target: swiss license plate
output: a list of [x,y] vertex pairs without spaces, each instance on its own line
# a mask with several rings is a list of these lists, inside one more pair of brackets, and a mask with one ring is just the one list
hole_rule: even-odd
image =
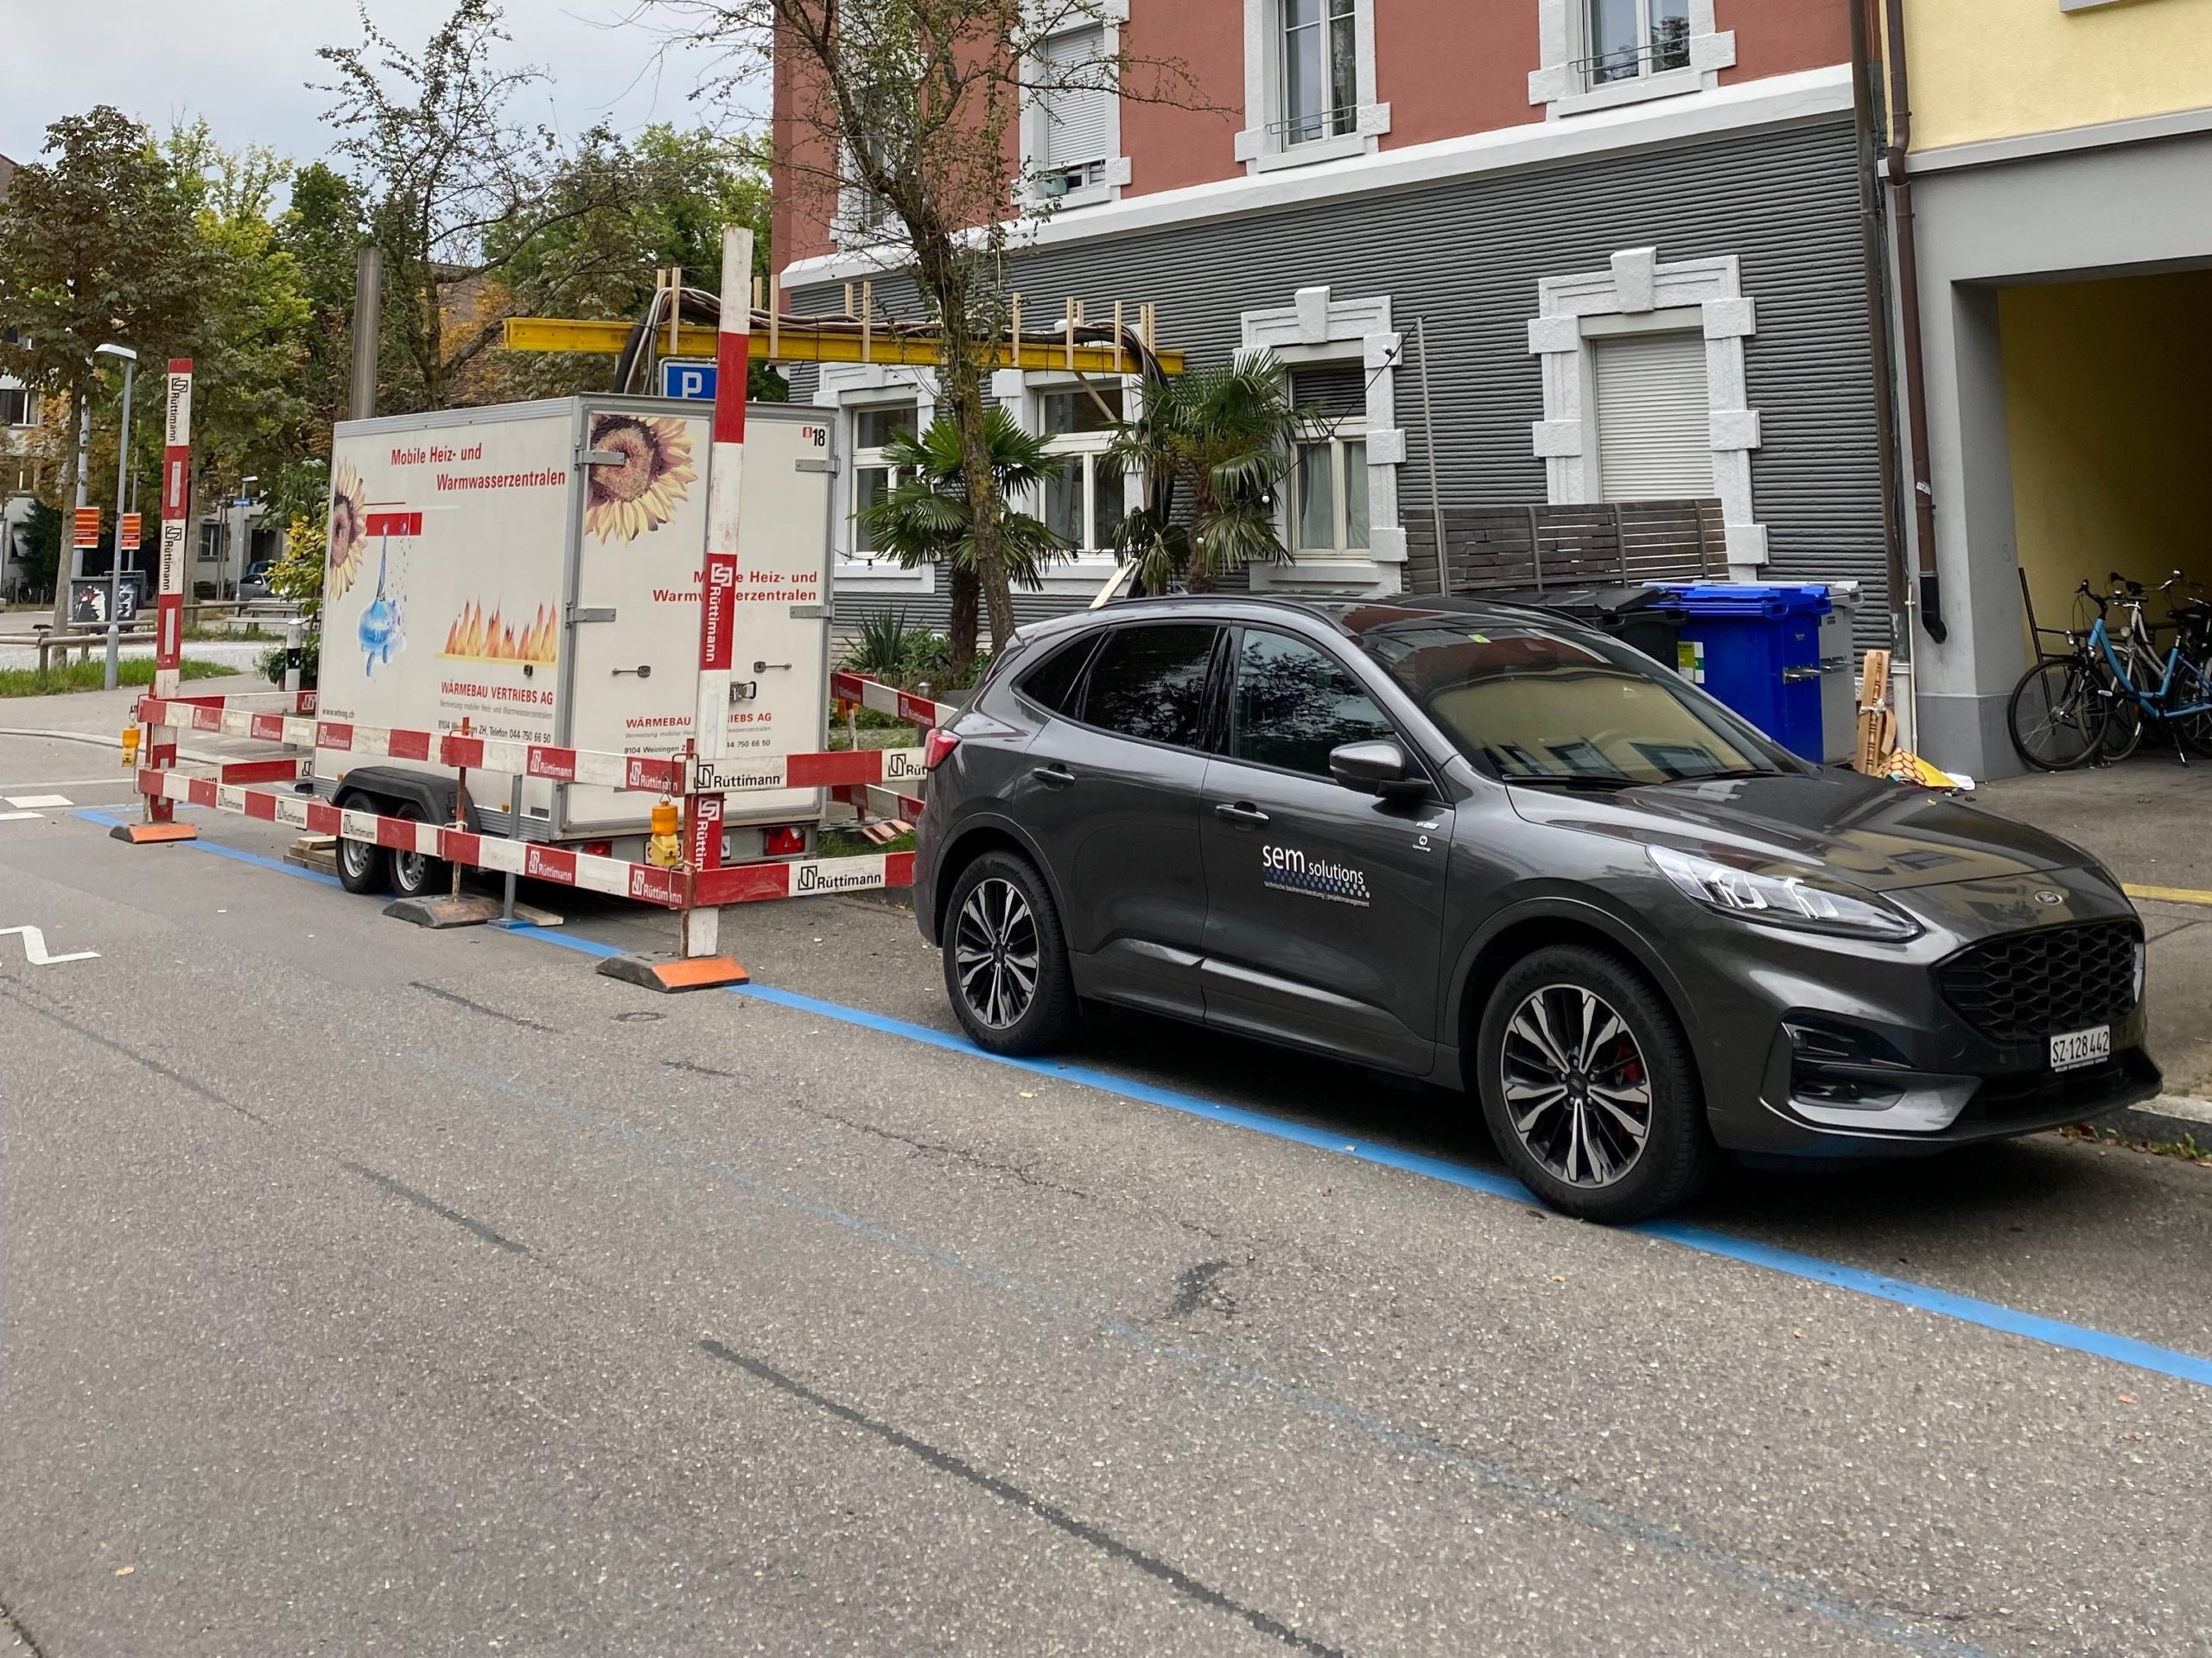
[[2106,1026],[2066,1033],[2052,1034],[2049,1039],[2050,1067],[2055,1071],[2065,1071],[2096,1064],[2110,1058],[2110,1026]]

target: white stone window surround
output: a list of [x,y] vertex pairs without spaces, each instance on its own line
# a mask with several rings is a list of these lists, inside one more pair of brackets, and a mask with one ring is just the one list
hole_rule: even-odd
[[1738,260],[1733,256],[1669,263],[1658,261],[1656,248],[1617,251],[1604,270],[1543,279],[1539,284],[1539,314],[1527,323],[1528,349],[1541,359],[1545,418],[1532,428],[1534,454],[1546,463],[1548,501],[1557,505],[1600,499],[1592,341],[1610,335],[1643,331],[1696,328],[1704,338],[1714,486],[1726,524],[1726,555],[1732,579],[1751,581],[1767,560],[1766,530],[1754,517],[1750,453],[1760,446],[1759,412],[1746,406],[1743,341],[1756,332],[1756,302],[1741,293]]
[[1234,155],[1250,175],[1377,152],[1380,137],[1390,130],[1390,105],[1377,101],[1374,13],[1376,0],[1353,0],[1357,107],[1353,131],[1286,147],[1278,125],[1283,119],[1281,74],[1282,0],[1243,0],[1245,127],[1234,136]]
[[937,590],[936,572],[932,565],[907,571],[887,556],[855,556],[851,520],[856,479],[854,410],[914,401],[918,432],[934,419],[938,387],[935,370],[869,364],[823,364],[819,368],[814,404],[836,411],[836,454],[839,459],[832,526],[834,592],[859,597],[926,594]]
[[[1041,99],[1025,90],[1019,120],[1019,144],[1025,173],[1019,188],[1022,205],[1028,212],[1058,212],[1120,200],[1123,188],[1132,181],[1131,164],[1122,150],[1122,101],[1117,92],[1109,99],[1106,151],[1103,181],[1055,198],[1043,198],[1027,173],[1028,167],[1046,150],[1046,114]],[[1128,0],[1099,0],[1090,11],[1103,31],[1103,52],[1111,60],[1121,51],[1121,29],[1128,22]],[[1078,19],[1070,16],[1070,28],[1087,26]]]
[[1589,0],[1537,0],[1541,67],[1529,75],[1529,103],[1546,107],[1548,119],[1719,86],[1719,72],[1736,62],[1735,35],[1717,28],[1714,0],[1690,0],[1689,64],[1685,67],[1649,73],[1589,87],[1576,65],[1593,54],[1589,38]]
[[1242,348],[1268,351],[1294,371],[1301,365],[1357,361],[1366,376],[1365,419],[1368,465],[1369,547],[1364,556],[1253,565],[1249,570],[1254,591],[1368,588],[1379,597],[1402,591],[1406,541],[1398,511],[1397,471],[1408,454],[1406,434],[1396,426],[1394,378],[1403,358],[1403,335],[1393,330],[1389,295],[1338,302],[1326,285],[1297,289],[1291,307],[1246,311],[1242,315]]
[[[1024,430],[1036,434],[1044,430],[1044,403],[1046,393],[1082,389],[1083,379],[1065,373],[1010,369],[994,371],[991,380],[992,394],[1012,412]],[[1047,567],[1039,592],[1047,595],[1088,600],[1095,596],[1120,567],[1121,558],[1109,549],[1087,549],[1071,558],[1054,559]],[[1134,418],[1142,405],[1142,378],[1139,376],[1092,375],[1090,382],[1102,390],[1118,384],[1122,390],[1125,418]],[[1142,474],[1133,468],[1122,479],[1124,511],[1136,511],[1145,504]],[[1103,444],[1071,439],[1071,446],[1096,449]]]

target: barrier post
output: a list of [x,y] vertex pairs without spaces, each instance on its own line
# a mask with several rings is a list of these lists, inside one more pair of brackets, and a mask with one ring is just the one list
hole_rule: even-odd
[[[164,396],[165,420],[153,697],[164,702],[177,696],[181,677],[182,608],[190,503],[190,424],[193,378],[193,359],[181,358],[168,362]],[[196,839],[196,829],[175,821],[174,802],[163,794],[149,793],[141,823],[115,826],[111,836],[136,845]],[[159,772],[175,765],[178,733],[164,722],[148,728],[144,747],[146,766]]]
[[706,537],[701,575],[702,610],[696,697],[685,778],[686,873],[677,956],[673,961],[635,956],[607,958],[598,970],[657,990],[673,991],[748,981],[745,969],[719,950],[719,908],[696,902],[699,876],[721,867],[724,803],[721,761],[726,753],[737,608],[740,506],[749,348],[753,238],[748,229],[728,225],[723,230],[715,397],[713,404],[711,457],[706,492]]

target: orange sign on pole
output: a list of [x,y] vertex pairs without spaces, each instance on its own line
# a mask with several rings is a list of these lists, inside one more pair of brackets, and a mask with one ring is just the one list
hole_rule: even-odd
[[129,512],[121,516],[119,528],[119,546],[124,551],[137,551],[141,544],[141,520],[139,513]]
[[96,547],[100,535],[101,511],[98,507],[80,507],[74,510],[73,545],[79,548]]

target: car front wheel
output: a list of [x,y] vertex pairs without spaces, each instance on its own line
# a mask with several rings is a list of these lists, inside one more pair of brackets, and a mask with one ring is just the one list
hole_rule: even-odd
[[1585,1219],[1619,1224],[1648,1217],[1687,1199],[1707,1178],[1718,1155],[1704,1121],[1703,1100],[1686,1039],[1674,1015],[1640,975],[1599,950],[1561,945],[1536,951],[1506,972],[1484,1012],[1477,1050],[1482,1107],[1494,1139],[1516,1174],[1549,1206]]
[[944,981],[956,1016],[972,1040],[993,1052],[1023,1056],[1046,1051],[1060,1044],[1077,1022],[1077,1004],[1062,928],[1042,877],[1027,860],[1009,853],[992,852],[978,859],[962,873],[950,894],[942,951]]

